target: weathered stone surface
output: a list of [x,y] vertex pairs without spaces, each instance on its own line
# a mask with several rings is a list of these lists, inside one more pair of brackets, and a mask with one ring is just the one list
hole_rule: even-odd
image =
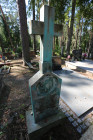
[[81,133],[82,131],[82,129],[79,125],[77,128],[78,133]]
[[93,126],[92,124],[89,128],[83,135],[80,139],[81,140],[93,140]]
[[65,113],[66,117],[69,117],[71,115],[67,112]]
[[51,72],[52,72],[52,63],[50,62],[44,62],[44,64],[41,60],[39,63],[40,72],[42,73]]
[[75,112],[76,115],[79,116],[83,114],[89,110],[93,107],[93,80],[91,80],[82,75],[75,72],[66,68],[67,69],[63,69],[63,71],[55,71],[55,73],[59,75],[63,82],[62,81],[61,96],[62,100],[71,108],[73,112]]
[[88,127],[84,124],[80,125],[82,129],[86,129]]
[[[43,35],[44,33],[44,22],[40,21],[36,21],[32,20],[30,21],[29,22],[29,34],[39,35]],[[62,35],[63,25],[55,24],[54,25],[54,36],[61,36]]]
[[[55,13],[55,9],[46,5],[45,5],[41,7],[40,12],[40,21],[44,21],[44,33],[42,37],[41,35],[40,44],[40,61],[41,65],[43,62],[43,67],[40,67],[40,71],[44,72],[42,73],[46,72],[50,72],[49,71],[49,69],[51,73],[52,65],[52,52],[53,44],[54,28],[54,23],[55,15],[54,17]],[[45,69],[48,70],[48,71],[45,71]]]
[[79,123],[82,123],[81,119],[77,119],[78,124]]
[[73,122],[74,120],[71,116],[68,118],[70,122]]
[[72,124],[75,128],[78,124],[75,120]]
[[40,21],[30,21],[30,25],[29,30],[30,34],[42,35],[40,37],[40,59],[39,68],[42,73],[45,73],[50,71],[51,73],[52,69],[52,56],[53,40],[53,36],[57,35],[58,36],[62,35],[62,30],[63,26],[58,24],[55,24],[54,26],[55,12],[55,8],[47,6],[48,5],[45,5],[41,7],[40,12]]
[[32,140],[38,140],[40,136],[41,136],[48,131],[53,127],[54,127],[60,124],[64,120],[65,116],[62,112],[63,111],[60,111],[56,114],[50,117],[45,120],[38,123],[35,123],[34,120],[33,115],[31,115],[31,110],[30,110],[26,112],[26,117],[28,132],[29,138]]
[[38,72],[29,80],[29,84],[31,99],[32,104],[33,108],[34,118],[35,118],[35,122],[38,122],[58,112],[59,105],[59,101],[61,85],[61,79],[57,77],[54,73],[50,73],[42,74],[40,71]]

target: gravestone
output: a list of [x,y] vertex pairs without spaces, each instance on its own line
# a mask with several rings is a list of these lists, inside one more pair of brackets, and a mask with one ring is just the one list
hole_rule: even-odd
[[76,59],[80,61],[81,61],[82,55],[82,49],[77,49],[79,50],[73,50],[72,53],[74,57],[74,61]]
[[[54,25],[55,9],[46,5],[44,5],[40,10],[40,21],[30,21],[30,34],[39,35],[40,35],[40,56],[39,69],[40,69],[31,79],[30,77],[29,84],[30,92],[33,114],[34,122],[31,118],[31,114],[30,116],[28,112],[27,115],[27,119],[28,133],[35,131],[30,129],[34,129],[36,130],[40,128],[41,128],[41,125],[38,126],[39,123],[43,122],[42,128],[43,127],[46,126],[46,123],[44,125],[44,121],[52,117],[51,121],[49,121],[47,123],[48,125],[52,121],[56,121],[55,120],[53,117],[53,115],[57,114],[59,111],[59,101],[61,86],[62,81],[57,75],[52,72],[52,54],[53,40],[53,36],[56,35],[58,36],[62,34],[61,28],[62,29],[61,25]],[[32,128],[31,126],[31,122],[32,120],[33,125],[36,128]],[[58,119],[55,116],[56,120]]]

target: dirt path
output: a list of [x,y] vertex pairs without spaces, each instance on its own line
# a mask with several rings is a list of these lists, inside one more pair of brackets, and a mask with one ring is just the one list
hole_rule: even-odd
[[26,66],[24,67],[22,63],[22,60],[13,60],[15,61],[11,61],[11,72],[9,74],[5,74],[3,77],[3,78],[5,85],[4,89],[3,90],[2,94],[0,98],[0,125],[1,131],[0,131],[2,134],[2,130],[11,120],[11,113],[16,112],[18,110],[22,110],[20,109],[28,107],[31,103],[30,102],[30,97],[28,84],[28,80],[34,75],[37,70],[31,70]]

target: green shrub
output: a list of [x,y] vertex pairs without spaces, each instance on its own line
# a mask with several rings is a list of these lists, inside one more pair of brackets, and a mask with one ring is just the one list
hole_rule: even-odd
[[60,46],[56,45],[55,46],[55,50],[53,52],[55,55],[60,56],[61,54],[61,50]]
[[22,51],[22,47],[18,47],[16,51],[16,53],[21,53]]

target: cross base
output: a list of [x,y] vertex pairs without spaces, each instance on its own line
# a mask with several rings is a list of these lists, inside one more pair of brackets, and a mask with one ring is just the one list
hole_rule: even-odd
[[52,62],[44,62],[40,61],[39,64],[39,68],[42,74],[43,73],[44,74],[48,72],[52,72]]
[[38,140],[40,137],[41,136],[51,129],[52,128],[62,123],[62,122],[65,118],[65,116],[62,111],[58,111],[60,112],[50,117],[45,120],[38,123],[35,123],[34,120],[33,115],[31,115],[31,110],[30,110],[26,112],[26,117],[27,127],[28,131],[29,139],[34,140]]

